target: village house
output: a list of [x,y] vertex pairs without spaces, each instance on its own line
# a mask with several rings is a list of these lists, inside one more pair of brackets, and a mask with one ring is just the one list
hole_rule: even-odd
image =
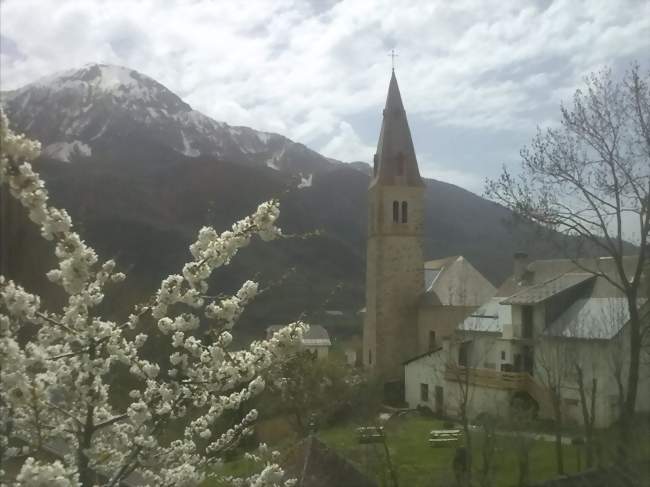
[[[550,389],[559,390],[563,417],[570,422],[581,423],[580,376],[588,400],[595,384],[595,426],[602,427],[612,424],[618,417],[621,400],[618,381],[625,379],[629,344],[628,331],[629,314],[626,297],[609,281],[617,279],[613,260],[608,258],[584,259],[575,263],[569,260],[540,260],[530,263],[524,253],[515,257],[513,274],[492,297],[460,323],[455,332],[443,340],[436,349],[407,361],[405,365],[405,397],[411,407],[426,406],[439,414],[458,415],[463,397],[467,397],[467,409],[471,419],[484,412],[499,416],[507,416],[515,398],[527,401],[537,410],[539,417],[552,418]],[[642,360],[637,407],[637,411],[650,411],[650,362]],[[636,304],[647,321],[650,306],[646,289]],[[627,258],[624,266],[632,267],[635,263],[634,258]],[[467,396],[461,393],[463,386],[469,390]],[[588,270],[597,270],[603,274],[598,276]]]
[[[314,354],[319,359],[327,358],[331,344],[330,336],[326,329],[320,325],[310,325],[308,331],[303,335],[301,344],[303,349],[307,350]],[[267,339],[271,338],[273,334],[283,328],[283,326],[278,325],[275,325],[267,327]]]
[[464,256],[454,256],[435,260],[424,262],[424,291],[421,296],[418,308],[418,336],[417,353],[422,354],[438,348],[443,339],[453,334],[458,324],[494,295],[496,289]]

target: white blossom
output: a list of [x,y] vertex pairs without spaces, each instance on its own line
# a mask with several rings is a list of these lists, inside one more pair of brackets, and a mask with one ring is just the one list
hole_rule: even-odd
[[[247,280],[233,296],[218,299],[208,296],[208,281],[215,269],[226,264],[255,237],[267,240],[282,236],[276,225],[279,214],[279,203],[274,200],[261,204],[254,214],[235,223],[232,228],[220,234],[210,227],[201,228],[190,250],[193,259],[179,273],[165,277],[149,303],[135,308],[123,324],[101,317],[98,307],[110,286],[119,285],[126,277],[114,260],[101,261],[97,254],[75,231],[71,216],[64,210],[50,206],[47,188],[30,164],[38,155],[41,145],[11,131],[5,115],[0,110],[0,182],[23,207],[44,238],[52,241],[57,266],[46,274],[48,279],[62,288],[68,299],[60,312],[45,310],[39,297],[26,291],[18,284],[0,275],[0,354],[3,386],[0,390],[0,461],[22,461],[14,483],[23,486],[92,486],[95,471],[118,485],[126,472],[135,471],[148,485],[195,486],[203,482],[212,465],[220,465],[220,454],[250,432],[257,419],[257,410],[250,410],[242,420],[223,431],[216,428],[224,411],[238,409],[265,389],[261,374],[301,341],[304,325],[297,322],[279,331],[269,340],[253,342],[246,350],[228,350],[232,340],[231,330],[247,305],[257,294],[258,284]],[[233,484],[263,487],[288,485],[274,459],[261,456],[262,470],[246,479],[233,479]],[[175,350],[156,364],[146,357],[144,345],[155,336]],[[161,441],[167,422],[181,418],[190,418],[181,437],[171,442]],[[129,373],[129,392],[115,402],[113,380],[118,366]],[[38,448],[53,443],[65,445],[66,453],[59,459],[46,461]],[[212,339],[197,332],[203,321],[217,332]],[[30,325],[29,340],[17,339],[22,328]],[[8,444],[18,440],[25,445],[24,452]],[[86,446],[79,441],[85,437],[90,439]],[[118,410],[112,404],[126,404]]]

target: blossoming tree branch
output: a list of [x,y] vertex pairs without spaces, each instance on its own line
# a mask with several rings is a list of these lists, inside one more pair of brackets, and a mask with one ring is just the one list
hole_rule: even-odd
[[[225,265],[256,236],[265,241],[280,238],[278,200],[262,203],[253,214],[235,223],[231,229],[221,233],[204,226],[190,249],[192,257],[179,274],[166,277],[149,303],[137,307],[123,323],[102,318],[97,311],[108,289],[126,279],[113,260],[101,261],[95,251],[75,232],[68,212],[49,206],[46,186],[30,164],[39,154],[40,144],[12,132],[4,113],[0,113],[0,184],[22,205],[43,237],[52,242],[58,266],[46,275],[66,292],[67,302],[60,311],[45,310],[40,298],[6,277],[0,275],[0,348],[2,383],[0,390],[0,456],[3,480],[8,480],[6,464],[18,465],[15,483],[27,486],[117,486],[130,478],[143,485],[170,486],[195,486],[216,469],[224,453],[250,432],[258,413],[253,409],[239,416],[235,414],[264,389],[263,374],[299,343],[305,327],[300,321],[287,326],[268,340],[254,342],[245,350],[230,350],[231,330],[246,307],[257,294],[259,284],[247,280],[235,295],[224,298],[208,297],[208,282],[214,270]],[[246,478],[227,479],[234,485],[263,487],[288,484],[271,456],[259,454],[260,472]],[[116,408],[110,379],[119,365],[128,370],[129,384],[133,383],[124,408]],[[143,346],[153,333],[167,342],[173,352],[156,363],[144,358]],[[170,424],[182,424],[181,432],[171,441],[165,434]],[[214,333],[201,337],[196,332],[200,323],[207,323]],[[61,450],[57,459],[43,453],[54,445]]]

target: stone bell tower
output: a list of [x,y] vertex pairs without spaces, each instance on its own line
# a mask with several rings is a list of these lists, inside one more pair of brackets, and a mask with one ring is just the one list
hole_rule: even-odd
[[403,362],[417,354],[417,312],[418,300],[424,289],[423,260],[424,184],[420,176],[416,157],[406,116],[396,78],[393,70],[389,86],[377,151],[374,157],[374,170],[368,193],[368,223],[366,289],[366,310],[363,334],[363,360],[366,367],[372,369],[386,382],[403,382]]

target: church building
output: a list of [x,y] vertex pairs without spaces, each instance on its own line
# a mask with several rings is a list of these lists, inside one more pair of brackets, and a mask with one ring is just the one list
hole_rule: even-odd
[[402,363],[417,352],[417,303],[423,289],[424,277],[423,259],[424,182],[421,178],[408,124],[394,70],[392,71],[377,151],[374,157],[373,175],[369,189],[366,289],[366,308],[363,339],[363,359],[366,366],[373,369],[388,382],[403,380]]
[[[617,285],[616,263],[610,257],[583,259],[579,262],[563,259],[529,261],[525,253],[516,253],[512,263],[512,276],[497,289],[461,255],[424,262],[425,182],[422,178],[394,70],[391,76],[368,197],[368,218],[366,264],[366,304],[363,333],[363,364],[384,382],[385,400],[407,402],[411,408],[426,407],[439,414],[457,416],[462,408],[473,418],[485,413],[500,416],[522,401],[531,405],[540,418],[553,418],[551,391],[556,391],[564,419],[578,423],[584,420],[576,369],[584,370],[584,384],[594,384],[593,395],[598,415],[594,424],[599,427],[610,426],[620,415],[621,397],[615,372],[627,368],[630,316],[626,299]],[[650,363],[641,364],[637,411],[650,412]],[[650,263],[643,270],[643,290],[637,300],[638,315],[650,321]],[[624,257],[624,267],[636,268],[636,257]],[[461,388],[472,386],[471,401]],[[562,377],[561,385],[548,382],[555,377]]]
[[[363,363],[387,383],[401,384],[404,379],[404,362],[436,346],[436,342],[452,332],[460,322],[494,293],[494,287],[461,256],[425,263],[423,254],[424,208],[425,183],[421,177],[408,123],[394,69],[391,76],[378,145],[374,158],[373,173],[368,192],[368,231],[366,260],[366,307],[363,332]],[[470,289],[441,289],[459,282]],[[455,296],[450,299],[450,291]]]

